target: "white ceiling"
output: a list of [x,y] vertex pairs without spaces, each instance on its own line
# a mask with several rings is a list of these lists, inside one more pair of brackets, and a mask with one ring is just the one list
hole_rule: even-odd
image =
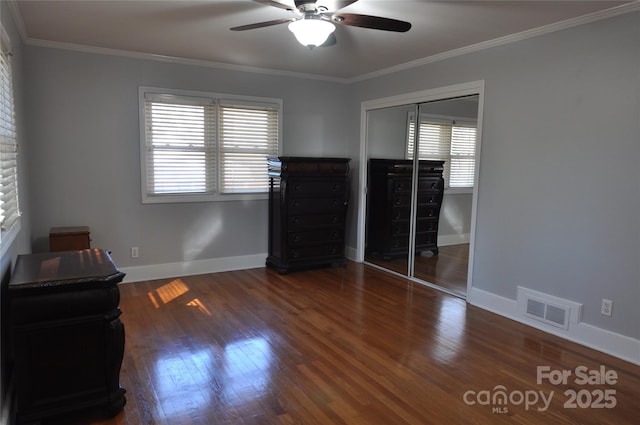
[[527,1],[523,0],[501,1],[360,0],[341,11],[388,17],[412,22],[412,29],[405,34],[338,25],[336,32],[337,44],[332,47],[309,49],[299,45],[285,24],[240,32],[230,31],[231,27],[292,16],[290,12],[248,0],[173,1],[165,0],[132,0],[48,1],[16,0],[11,10],[19,13],[18,25],[27,44],[88,49],[96,48],[159,55],[175,58],[245,66],[316,75],[336,79],[351,79],[377,73],[392,67],[457,52],[566,27],[633,9],[638,10],[638,1]]

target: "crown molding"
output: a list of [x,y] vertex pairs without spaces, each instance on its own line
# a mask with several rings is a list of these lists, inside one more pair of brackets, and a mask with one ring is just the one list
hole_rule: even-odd
[[27,38],[24,42],[28,45],[42,47],[76,51],[90,53],[116,56],[137,59],[157,61],[161,62],[185,65],[204,67],[233,71],[237,71],[279,76],[284,76],[296,78],[318,80],[341,83],[346,83],[349,81],[344,78],[332,77],[316,74],[310,74],[298,72],[234,64],[170,56],[107,48],[85,45],[45,40],[31,38]]
[[358,76],[348,79],[349,83],[359,82],[418,67],[428,64],[453,58],[459,56],[513,43],[524,40],[560,31],[633,12],[640,11],[640,0],[634,2],[562,21],[513,34],[482,42],[445,52],[380,70]]
[[640,0],[574,18],[467,46],[372,72],[353,77],[345,78],[266,68],[210,61],[184,58],[131,51],[52,41],[31,38],[27,36],[25,26],[15,0],[7,0],[23,42],[28,45],[77,51],[83,52],[157,61],[178,64],[227,70],[323,81],[346,84],[359,82],[453,58],[459,56],[513,43],[524,40],[591,23],[628,13],[640,11]]

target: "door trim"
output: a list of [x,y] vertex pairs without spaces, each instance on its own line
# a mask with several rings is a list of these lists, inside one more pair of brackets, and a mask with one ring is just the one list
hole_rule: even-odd
[[356,261],[364,263],[364,250],[367,195],[367,115],[368,111],[388,107],[400,106],[415,103],[421,103],[475,94],[479,95],[478,104],[477,129],[478,133],[476,144],[475,173],[475,186],[473,192],[472,201],[469,257],[467,283],[467,294],[471,291],[473,279],[473,265],[476,229],[477,207],[479,192],[479,181],[484,98],[484,80],[469,82],[381,98],[361,102],[360,138],[359,199],[357,225]]

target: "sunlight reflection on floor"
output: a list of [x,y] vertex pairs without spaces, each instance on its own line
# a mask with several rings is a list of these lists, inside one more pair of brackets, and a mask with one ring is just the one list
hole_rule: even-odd
[[260,398],[270,391],[271,370],[274,357],[268,340],[263,337],[254,337],[236,341],[220,349],[210,346],[198,349],[186,347],[181,351],[172,350],[160,356],[155,363],[154,374],[155,386],[159,403],[157,408],[162,410],[161,414],[178,419],[196,410],[201,410],[220,403],[234,406],[239,408]]
[[161,304],[167,304],[173,300],[179,297],[189,291],[188,286],[180,279],[175,279],[169,283],[162,286],[148,293],[149,298],[156,308],[160,308]]
[[450,297],[442,297],[440,309],[440,316],[437,322],[437,342],[432,351],[434,359],[445,364],[452,362],[458,355],[463,346],[463,340],[466,330],[465,326],[466,306],[462,300]]

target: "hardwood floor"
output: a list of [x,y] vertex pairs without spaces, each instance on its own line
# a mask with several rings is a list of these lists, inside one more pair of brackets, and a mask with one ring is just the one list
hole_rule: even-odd
[[[469,259],[469,243],[452,245],[440,246],[438,255],[419,255],[415,257],[414,270],[415,277],[427,282],[440,286],[461,295],[465,295],[467,290],[467,274]],[[367,261],[387,269],[406,275],[408,267],[406,258],[397,258],[389,260],[384,260],[380,258],[370,257]]]
[[[466,304],[463,300],[360,264],[350,263],[344,268],[325,269],[281,275],[265,268],[120,285],[122,318],[126,328],[126,346],[121,379],[128,401],[123,411],[109,421],[93,415],[61,418],[52,424],[181,424],[350,424],[636,424],[640,415],[640,367],[536,330]],[[615,383],[584,385],[575,382],[577,367],[598,370],[602,367],[618,376]],[[573,371],[566,384],[537,381],[537,367],[548,367],[552,377],[564,370]],[[578,395],[576,408],[564,407],[573,389]],[[611,408],[587,407],[596,401]],[[494,397],[505,393],[504,404]]]

